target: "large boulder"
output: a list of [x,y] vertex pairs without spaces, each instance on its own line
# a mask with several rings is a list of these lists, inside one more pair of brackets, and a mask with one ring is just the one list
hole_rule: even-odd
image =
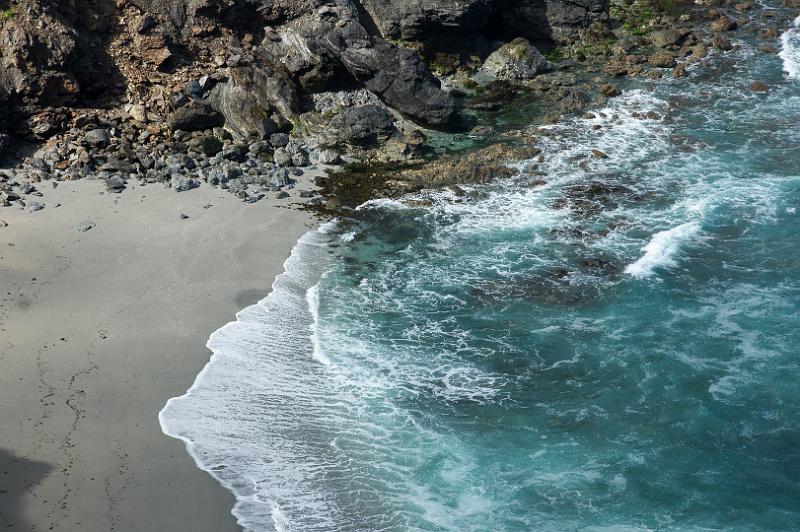
[[508,80],[527,80],[531,79],[541,72],[551,69],[552,65],[544,57],[529,41],[523,38],[518,38],[502,46],[488,57],[482,66],[482,70],[499,79]]
[[[431,126],[445,126],[455,122],[458,112],[454,97],[442,90],[439,82],[430,72],[416,51],[397,46],[373,35],[360,23],[357,13],[351,8],[339,6],[325,6],[316,11],[313,17],[305,18],[289,25],[289,29],[276,35],[281,43],[273,42],[273,48],[279,50],[278,55],[289,70],[302,80],[303,74],[309,72],[309,66],[319,62],[331,73],[343,69],[351,79],[358,82],[388,105],[415,121]],[[314,82],[325,88],[324,77],[315,76]],[[291,60],[298,55],[301,59]]]
[[46,104],[63,104],[75,99],[79,92],[79,84],[72,69],[79,50],[76,33],[68,21],[56,13],[32,8],[30,9],[16,9],[9,11],[10,16],[0,17],[0,91],[11,97],[17,97]]
[[411,40],[424,40],[438,37],[442,32],[462,34],[479,30],[483,28],[492,11],[492,0],[451,0],[447,1],[435,0],[363,0],[362,4],[384,38]]
[[224,125],[225,121],[225,117],[219,112],[209,105],[202,102],[190,102],[190,103],[176,110],[170,120],[170,127],[173,131],[178,130],[190,132],[210,129]]
[[233,68],[229,72],[229,78],[226,82],[217,84],[211,92],[207,100],[211,106],[224,116],[227,129],[239,137],[247,137],[253,135],[265,137],[275,132],[276,126],[272,116],[276,114],[290,120],[295,118],[299,110],[299,100],[296,86],[284,69],[267,63],[265,58],[259,64]]
[[609,0],[543,0],[533,1],[511,0],[499,0],[496,4],[496,12],[505,33],[526,38],[534,42],[552,41],[560,45],[575,42],[579,37],[579,30],[590,26],[593,22],[607,19]]
[[367,146],[374,145],[381,141],[385,141],[397,132],[390,113],[384,108],[376,105],[366,105],[343,109],[333,122],[333,139],[327,139],[329,143],[336,145]]

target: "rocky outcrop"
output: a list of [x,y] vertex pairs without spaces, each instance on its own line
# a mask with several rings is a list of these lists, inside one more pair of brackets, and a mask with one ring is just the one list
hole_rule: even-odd
[[276,132],[285,121],[294,119],[299,111],[299,100],[296,86],[284,70],[262,62],[256,65],[251,65],[229,69],[229,79],[216,85],[208,98],[209,103],[225,117],[226,127],[239,137],[257,136],[263,138]]
[[36,101],[43,105],[60,105],[74,100],[79,92],[79,84],[73,68],[79,56],[76,32],[67,21],[55,13],[50,13],[37,9],[17,9],[7,18],[0,20],[0,61],[3,65],[0,69],[0,91],[9,99]]
[[568,44],[578,39],[578,30],[590,26],[593,22],[606,20],[609,4],[609,0],[540,0],[536,1],[502,0],[496,9],[503,28],[508,33],[526,38],[534,42],[551,41],[559,45]]
[[409,1],[405,0],[362,0],[362,4],[377,28],[384,37],[411,41],[426,40],[439,37],[442,32],[463,34],[483,30],[492,12],[495,4],[490,0],[452,0],[448,1],[432,0]]
[[446,126],[454,122],[458,110],[452,96],[442,90],[438,81],[430,72],[416,51],[397,46],[371,34],[360,22],[357,11],[351,8],[326,6],[306,17],[290,24],[280,31],[267,35],[265,43],[283,62],[286,67],[307,90],[315,91],[334,88],[345,71],[353,81],[361,84],[391,107],[415,121],[432,126]]
[[[478,112],[494,112],[538,83],[549,64],[532,43],[576,40],[579,29],[604,16],[605,0],[536,0],[267,0],[15,0],[14,7],[0,18],[0,126],[8,159],[31,181],[99,176],[114,183],[168,179],[179,190],[200,171],[202,180],[240,190],[238,179],[269,187],[307,166],[314,147],[333,148],[336,152],[324,160],[336,160],[338,152],[367,160],[416,162],[431,154],[421,127],[444,129],[465,127],[462,102]],[[558,108],[577,109],[588,101],[581,92],[558,86]],[[35,142],[45,155],[30,159],[20,145]],[[461,87],[445,76],[459,74],[474,85]],[[475,82],[482,63],[486,79]]]

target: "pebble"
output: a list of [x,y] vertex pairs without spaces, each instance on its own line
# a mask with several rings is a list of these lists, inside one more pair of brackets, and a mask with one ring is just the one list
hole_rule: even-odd
[[89,221],[85,221],[77,224],[73,226],[73,229],[78,232],[84,233],[94,228],[97,225],[93,222]]

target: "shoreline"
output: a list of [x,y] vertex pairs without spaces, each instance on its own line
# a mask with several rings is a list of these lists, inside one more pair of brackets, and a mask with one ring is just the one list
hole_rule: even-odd
[[[240,530],[231,514],[235,497],[197,466],[179,441],[162,433],[157,414],[169,399],[185,392],[208,361],[207,338],[243,308],[265,297],[298,238],[315,225],[313,214],[300,209],[278,209],[279,201],[267,199],[249,206],[225,191],[203,187],[179,194],[156,186],[134,187],[119,195],[106,193],[103,181],[63,182],[47,193],[49,208],[35,213],[4,209],[1,217],[8,225],[0,229],[0,275],[5,289],[0,302],[0,328],[6,341],[0,343],[0,356],[6,369],[0,377],[0,400],[5,438],[0,446],[4,474],[0,478],[0,525],[20,530],[72,529],[91,531],[126,530]],[[84,232],[84,222],[95,225]]]

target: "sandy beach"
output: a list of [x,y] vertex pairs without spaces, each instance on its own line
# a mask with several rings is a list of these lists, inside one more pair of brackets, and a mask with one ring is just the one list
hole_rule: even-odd
[[[61,182],[56,190],[43,182],[45,210],[33,213],[10,207],[0,211],[0,302],[0,529],[32,531],[60,530],[103,531],[238,531],[231,510],[234,498],[196,466],[179,441],[162,434],[157,414],[169,398],[184,393],[211,355],[204,345],[212,332],[234,318],[235,312],[265,296],[298,237],[315,224],[308,212],[282,207],[297,202],[297,188],[287,200],[266,199],[256,204],[245,204],[227,192],[206,187],[179,193],[155,185],[130,187],[121,194],[108,193],[100,182]],[[83,233],[78,226],[85,222],[95,226]]]

